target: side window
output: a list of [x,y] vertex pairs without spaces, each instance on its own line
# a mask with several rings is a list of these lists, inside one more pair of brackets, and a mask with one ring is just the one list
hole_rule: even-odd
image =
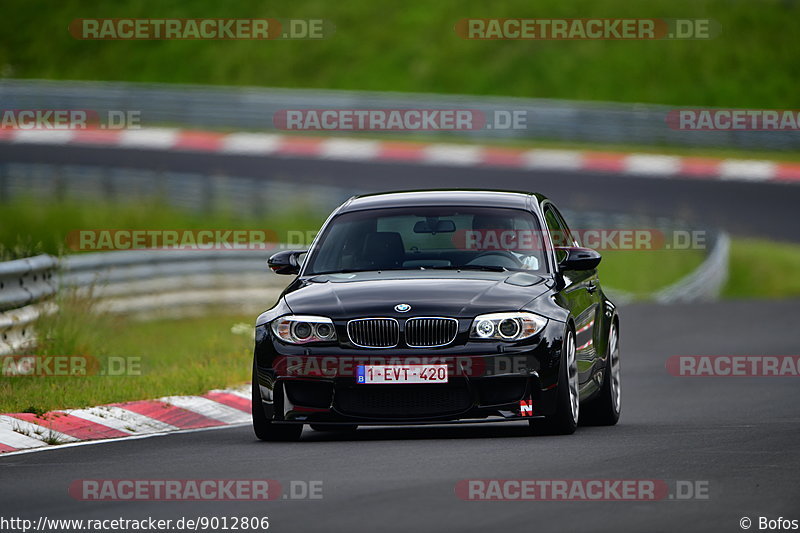
[[580,245],[571,232],[564,218],[558,210],[558,209],[551,205],[550,207],[557,218],[562,229],[564,233],[565,238],[567,242],[567,246],[578,246]]
[[573,246],[573,240],[571,235],[563,220],[553,206],[549,205],[545,209],[544,214],[546,225],[554,246],[558,247],[567,246]]

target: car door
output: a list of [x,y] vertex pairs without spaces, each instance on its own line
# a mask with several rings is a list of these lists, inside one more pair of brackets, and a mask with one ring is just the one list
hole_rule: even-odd
[[[589,271],[578,271],[572,270],[563,272],[564,286],[557,296],[560,304],[569,309],[575,321],[576,337],[576,353],[580,384],[584,384],[591,378],[593,367],[597,359],[597,353],[595,349],[596,330],[595,326],[599,308],[600,298],[597,272],[595,268]],[[544,208],[544,218],[554,247],[567,246],[578,246],[565,221],[553,204],[547,203]],[[556,257],[557,261],[561,261],[561,254],[557,252]]]

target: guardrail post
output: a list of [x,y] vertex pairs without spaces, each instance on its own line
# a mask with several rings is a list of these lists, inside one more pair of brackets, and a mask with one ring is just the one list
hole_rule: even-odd
[[47,254],[33,257],[0,263],[0,355],[12,353],[29,345],[35,341],[33,329],[35,323],[41,315],[51,310],[52,305],[49,301],[57,290],[54,275],[57,264],[57,259]]
[[5,202],[9,200],[8,191],[8,182],[7,173],[8,171],[6,163],[0,163],[0,203]]

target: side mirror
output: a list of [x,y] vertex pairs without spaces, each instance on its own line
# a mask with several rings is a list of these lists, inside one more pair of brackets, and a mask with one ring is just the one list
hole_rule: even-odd
[[277,274],[294,275],[299,273],[301,264],[299,256],[307,252],[307,250],[284,250],[273,255],[268,259],[267,264],[270,269]]
[[555,247],[559,269],[563,271],[570,270],[591,270],[596,268],[601,261],[602,257],[598,252],[592,249],[579,247]]

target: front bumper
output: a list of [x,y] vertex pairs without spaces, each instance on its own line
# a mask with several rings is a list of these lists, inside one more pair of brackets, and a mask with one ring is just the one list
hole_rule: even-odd
[[[552,321],[537,336],[520,345],[476,342],[434,349],[355,350],[336,346],[323,347],[291,346],[276,340],[267,328],[261,327],[257,330],[256,349],[256,378],[266,417],[277,423],[348,424],[369,425],[526,420],[554,413],[563,324]],[[356,367],[361,364],[409,364],[435,363],[448,365],[448,382],[432,384],[357,384],[355,377]]]

